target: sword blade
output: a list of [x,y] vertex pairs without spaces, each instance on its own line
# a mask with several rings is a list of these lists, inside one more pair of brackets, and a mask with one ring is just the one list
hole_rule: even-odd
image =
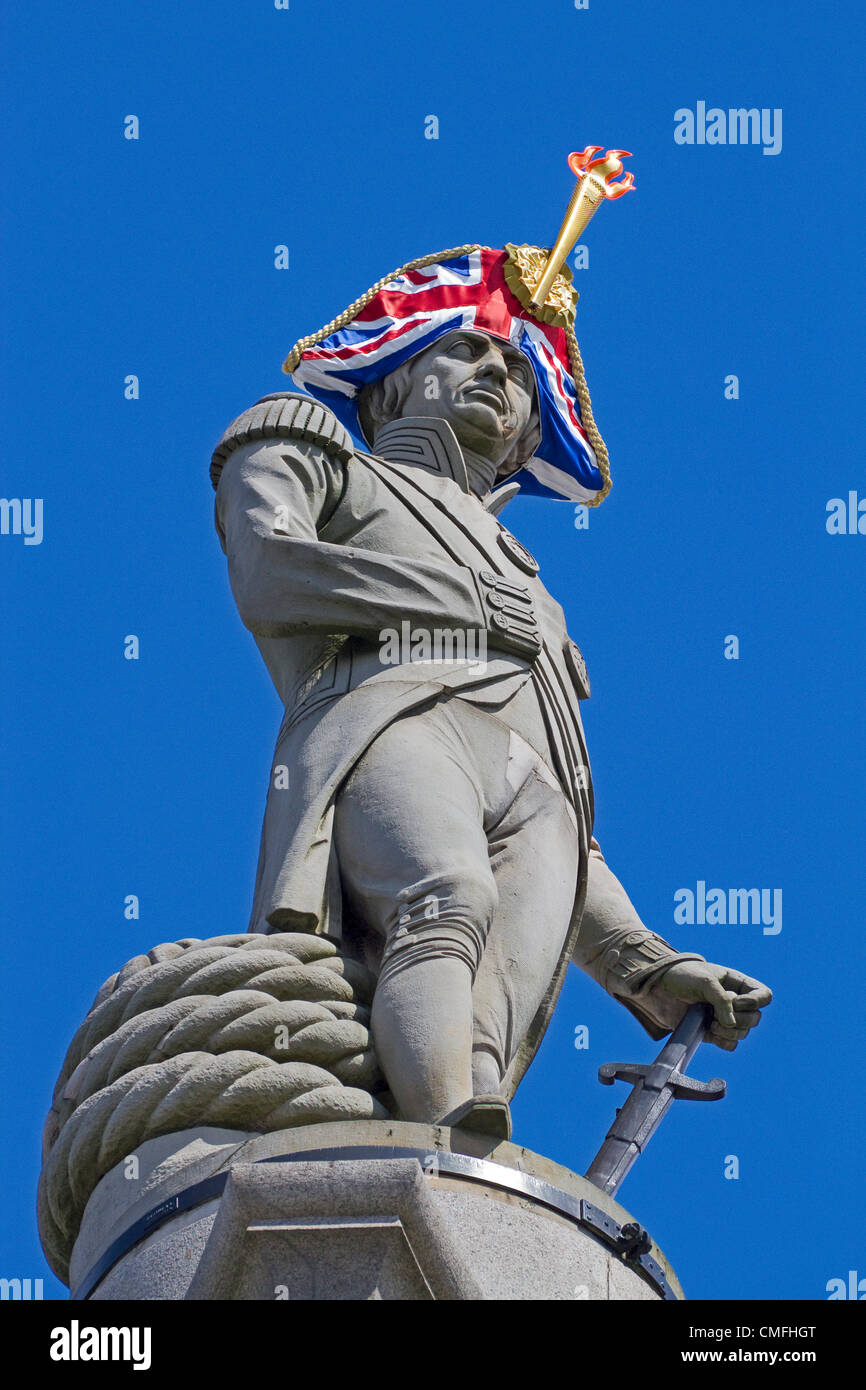
[[[635,1076],[632,1092],[617,1113],[604,1141],[584,1176],[611,1196],[615,1193],[676,1099],[671,1079],[682,1075],[703,1040],[713,1015],[712,1007],[697,1003],[690,1007],[652,1065],[646,1068],[621,1069],[642,1073]],[[609,1068],[610,1080],[614,1079],[615,1068]]]

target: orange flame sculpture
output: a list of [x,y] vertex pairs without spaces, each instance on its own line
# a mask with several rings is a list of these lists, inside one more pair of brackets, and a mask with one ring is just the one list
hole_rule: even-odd
[[557,237],[538,282],[532,294],[531,305],[537,308],[544,304],[556,277],[591,218],[604,200],[618,198],[635,187],[633,173],[627,172],[620,183],[614,183],[613,179],[623,172],[622,157],[631,157],[630,152],[622,150],[609,150],[599,158],[594,158],[603,147],[589,145],[581,152],[572,152],[568,158],[568,165],[578,179]]

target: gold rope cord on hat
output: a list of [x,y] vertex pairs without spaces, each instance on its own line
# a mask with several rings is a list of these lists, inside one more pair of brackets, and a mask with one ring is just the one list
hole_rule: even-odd
[[[479,244],[467,244],[414,259],[380,279],[332,320],[317,331],[297,341],[282,365],[282,371],[290,376],[307,350],[344,327],[389,283],[412,271],[443,261],[466,255],[485,248]],[[590,507],[598,506],[608,494],[612,484],[608,451],[595,422],[582,359],[573,327],[567,326],[564,330],[568,347],[569,357],[584,428],[595,453],[604,486],[595,497],[584,505]]]
[[612,483],[608,450],[595,422],[581,354],[573,327],[569,326],[564,329],[568,346],[570,362],[580,409],[582,423],[596,456],[597,463],[603,479],[603,486],[593,499],[585,504],[589,507],[596,507],[605,499],[611,489]]

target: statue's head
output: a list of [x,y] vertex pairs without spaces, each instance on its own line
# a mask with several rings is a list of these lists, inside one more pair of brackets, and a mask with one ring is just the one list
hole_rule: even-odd
[[457,328],[441,336],[433,344],[360,392],[359,419],[366,438],[372,443],[377,431],[392,420],[409,416],[437,417],[448,422],[462,448],[491,463],[491,477],[503,477],[516,470],[532,456],[541,436],[534,370],[524,353],[505,340],[474,329]]
[[577,297],[568,265],[562,266],[541,308],[532,298],[550,254],[543,248],[508,243],[503,250],[471,244],[412,261],[378,281],[314,334],[298,339],[282,366],[303,390],[327,407],[352,436],[372,447],[385,425],[417,416],[446,423],[462,448],[472,490],[482,498],[494,484],[515,475],[525,493],[597,504],[611,487],[606,449],[595,425],[574,326]]

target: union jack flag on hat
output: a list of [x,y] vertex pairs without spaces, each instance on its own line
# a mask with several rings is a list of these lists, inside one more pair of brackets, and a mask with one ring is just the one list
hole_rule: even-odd
[[573,325],[577,298],[567,266],[563,267],[542,307],[531,304],[532,288],[549,253],[537,247],[507,245],[504,250],[472,245],[424,257],[405,266],[375,286],[317,334],[299,340],[282,367],[303,388],[331,410],[359,441],[365,439],[358,417],[358,395],[364,386],[378,380],[455,328],[470,328],[507,341],[525,354],[534,370],[542,436],[533,456],[509,477],[520,482],[523,493],[597,505],[611,487],[607,452],[594,421]]

